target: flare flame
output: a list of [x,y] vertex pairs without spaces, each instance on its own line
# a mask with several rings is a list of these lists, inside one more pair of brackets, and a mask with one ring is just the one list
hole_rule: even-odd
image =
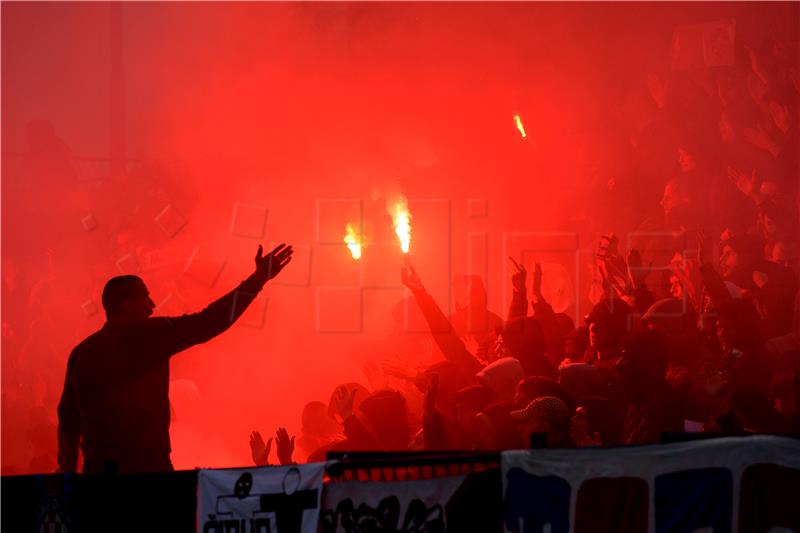
[[394,230],[400,242],[400,246],[403,253],[407,254],[410,248],[411,234],[411,226],[410,222],[411,216],[408,209],[407,200],[402,194],[395,202],[387,202],[387,206],[389,213],[392,218]]
[[346,227],[346,234],[343,240],[346,244],[354,260],[360,259],[362,252],[361,239],[353,227],[349,222]]

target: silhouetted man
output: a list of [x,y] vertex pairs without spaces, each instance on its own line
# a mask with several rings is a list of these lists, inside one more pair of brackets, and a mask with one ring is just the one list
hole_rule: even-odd
[[170,357],[194,345],[208,341],[229,328],[255,298],[265,283],[276,276],[291,260],[293,248],[282,244],[264,257],[260,245],[255,260],[256,271],[236,288],[198,313],[176,317],[150,317],[155,306],[143,281],[138,276],[119,276],[108,281],[103,291],[102,301],[107,317],[105,325],[78,345],[70,354],[62,396],[58,407],[59,469],[65,472],[74,472],[77,467],[79,442],[84,456],[83,473],[93,473],[116,468],[120,473],[171,470],[169,429],[170,417],[168,394]]

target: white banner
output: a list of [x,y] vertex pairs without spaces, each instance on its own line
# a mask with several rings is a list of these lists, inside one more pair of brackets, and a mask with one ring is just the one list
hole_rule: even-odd
[[198,477],[198,533],[316,533],[326,463],[313,463],[301,465],[239,469],[200,470]]
[[626,531],[646,533],[668,531],[711,531],[715,532],[800,530],[800,440],[784,437],[753,436],[738,438],[718,438],[677,444],[594,449],[512,451],[502,453],[502,471],[504,498],[504,527],[507,532],[549,531],[553,533]]

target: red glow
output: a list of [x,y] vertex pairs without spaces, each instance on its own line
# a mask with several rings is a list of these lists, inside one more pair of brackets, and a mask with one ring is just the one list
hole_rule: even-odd
[[[382,197],[373,192],[399,182],[412,214],[414,265],[437,302],[451,304],[452,274],[472,272],[485,280],[491,310],[504,315],[508,299],[506,248],[509,236],[532,233],[550,251],[570,233],[583,249],[600,233],[635,229],[645,204],[658,211],[664,175],[679,171],[674,154],[639,152],[659,111],[647,87],[648,74],[668,72],[672,31],[679,25],[734,17],[738,36],[760,43],[772,34],[795,44],[800,37],[798,4],[674,4],[476,3],[123,3],[117,26],[109,3],[2,3],[2,389],[3,473],[36,471],[32,449],[55,449],[55,413],[69,350],[104,323],[99,293],[109,276],[136,271],[146,281],[161,316],[197,311],[249,275],[258,243],[291,242],[296,248],[294,263],[262,293],[231,331],[172,360],[173,460],[176,468],[251,464],[248,435],[254,428],[270,436],[279,425],[299,433],[302,405],[315,399],[327,403],[336,385],[349,381],[370,385],[363,367],[398,354],[386,341],[395,328],[391,309],[406,296],[398,279],[403,257]],[[369,245],[358,262],[342,250],[342,228],[364,216],[358,230]],[[440,353],[409,351],[402,356],[415,366],[441,359]],[[525,119],[536,150],[509,121],[515,114]],[[557,270],[565,255],[552,251],[538,258]],[[611,183],[632,183],[629,198],[613,192]],[[584,298],[587,286],[559,289]],[[409,386],[409,402],[419,404],[422,397]]]

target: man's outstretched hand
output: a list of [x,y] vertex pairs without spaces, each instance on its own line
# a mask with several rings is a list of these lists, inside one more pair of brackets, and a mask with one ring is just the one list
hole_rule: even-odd
[[281,244],[264,257],[262,245],[259,245],[257,254],[255,258],[256,268],[256,275],[265,282],[270,280],[277,276],[286,265],[291,261],[293,250],[291,245]]

